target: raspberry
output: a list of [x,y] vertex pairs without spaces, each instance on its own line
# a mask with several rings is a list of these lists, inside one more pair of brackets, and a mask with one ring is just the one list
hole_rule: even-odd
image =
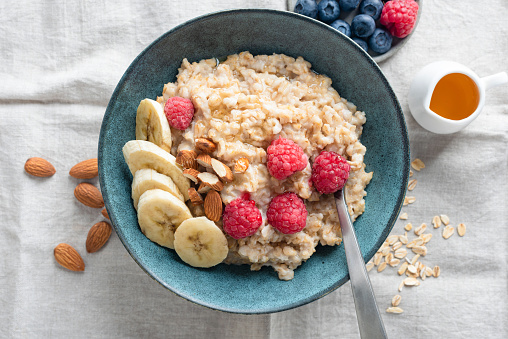
[[312,174],[311,178],[315,188],[322,194],[328,194],[333,193],[343,188],[349,176],[350,166],[343,157],[334,152],[322,151],[315,160],[312,167]]
[[190,124],[193,118],[194,112],[194,107],[191,100],[180,97],[170,97],[167,101],[164,107],[164,112],[168,121],[169,125],[174,128],[181,130],[185,130]]
[[410,34],[415,25],[419,5],[413,0],[394,0],[386,3],[383,8],[380,19],[380,23],[386,27],[392,35],[399,38],[403,38]]
[[270,173],[273,177],[279,180],[283,180],[294,173],[303,170],[307,165],[307,157],[304,153],[301,147],[300,147],[291,140],[280,137],[277,139],[272,141],[271,145],[267,149],[267,166]]
[[232,237],[236,239],[244,238],[254,234],[262,224],[262,217],[260,212],[255,205],[255,201],[251,200],[248,200],[248,196],[243,196],[234,200],[225,207],[223,218],[223,230]]
[[272,226],[282,233],[287,234],[293,234],[299,232],[305,228],[306,224],[307,212],[306,207],[302,199],[294,193],[288,192],[277,196],[272,199],[268,207],[267,214],[267,220]]

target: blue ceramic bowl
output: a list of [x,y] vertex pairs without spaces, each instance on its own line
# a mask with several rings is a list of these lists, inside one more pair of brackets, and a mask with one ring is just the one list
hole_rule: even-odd
[[368,171],[374,171],[373,179],[367,189],[366,211],[354,224],[365,261],[370,259],[386,238],[394,224],[401,208],[406,189],[409,170],[409,145],[404,117],[396,97],[388,82],[374,61],[353,42],[329,26],[303,16],[289,12],[256,9],[226,11],[202,16],[181,25],[164,34],[144,50],[131,64],[117,86],[108,105],[102,124],[98,151],[100,186],[109,215],[119,237],[133,258],[147,274],[174,293],[195,303],[218,310],[239,313],[267,313],[285,310],[311,302],[333,291],[349,279],[343,246],[327,247],[318,246],[316,253],[296,271],[292,281],[281,281],[271,268],[266,267],[256,272],[251,272],[248,265],[238,266],[221,264],[211,269],[197,269],[184,264],[173,251],[154,244],[141,233],[131,199],[131,175],[122,155],[122,147],[126,142],[135,138],[135,117],[138,104],[144,98],[155,98],[163,91],[163,84],[174,80],[183,57],[195,62],[203,58],[220,57],[247,50],[254,54],[283,53],[294,57],[301,56],[311,62],[315,71],[329,76],[338,92],[366,113],[367,122],[364,126],[362,141],[367,148],[365,159]]

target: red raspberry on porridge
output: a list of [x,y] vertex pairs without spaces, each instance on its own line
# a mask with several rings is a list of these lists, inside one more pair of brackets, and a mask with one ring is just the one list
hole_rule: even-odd
[[194,107],[191,101],[187,99],[180,97],[172,97],[167,100],[164,108],[164,112],[170,126],[179,130],[184,130],[189,127],[193,118],[194,114]]
[[255,201],[251,200],[248,200],[248,196],[245,195],[234,200],[226,206],[223,216],[223,228],[225,232],[235,239],[244,238],[253,235],[258,230],[262,223],[262,217],[260,211],[255,205]]
[[267,214],[268,222],[279,231],[284,234],[293,234],[299,232],[305,228],[306,224],[307,214],[308,214],[304,203],[302,199],[298,197],[295,193],[288,192],[277,196],[272,199],[268,207]]
[[272,141],[272,142],[267,149],[267,166],[270,173],[276,179],[282,180],[296,172],[304,169],[307,164],[307,157],[301,148],[291,140],[280,137]]

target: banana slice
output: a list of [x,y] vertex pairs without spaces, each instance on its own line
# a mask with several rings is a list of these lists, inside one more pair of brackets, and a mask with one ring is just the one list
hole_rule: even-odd
[[202,267],[206,268],[214,266],[222,262],[226,257],[228,253],[228,245],[226,237],[220,229],[210,220],[205,217],[198,217],[185,220],[181,224],[176,230],[174,236],[174,244],[175,250],[181,259],[188,264],[194,267]]
[[133,205],[137,211],[138,202],[140,197],[145,191],[153,189],[160,189],[168,192],[172,194],[183,202],[184,202],[184,198],[182,194],[176,186],[171,178],[165,175],[159,173],[152,169],[140,169],[135,172],[132,184],[132,195]]
[[140,169],[149,168],[170,177],[176,185],[184,197],[185,201],[189,199],[188,190],[190,187],[189,179],[184,176],[182,171],[176,164],[175,157],[158,146],[148,141],[138,140],[131,140],[126,143],[123,148],[123,155],[130,170],[133,175]]
[[184,220],[192,218],[191,213],[185,203],[180,200],[170,193],[159,189],[148,190],[141,195],[138,205],[138,222],[144,235],[152,241],[162,246],[174,249],[174,232]]
[[172,144],[171,132],[170,127],[161,105],[156,101],[149,99],[143,99],[140,103],[137,109],[136,124],[136,140],[147,140],[157,145],[166,151],[170,153]]

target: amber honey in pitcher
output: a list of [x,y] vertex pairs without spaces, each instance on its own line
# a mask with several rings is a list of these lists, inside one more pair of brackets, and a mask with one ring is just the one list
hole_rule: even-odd
[[461,120],[466,118],[475,112],[478,106],[480,96],[478,88],[475,82],[467,75],[460,73],[452,73],[441,78],[435,87],[431,97],[430,110],[445,118],[453,120]]

